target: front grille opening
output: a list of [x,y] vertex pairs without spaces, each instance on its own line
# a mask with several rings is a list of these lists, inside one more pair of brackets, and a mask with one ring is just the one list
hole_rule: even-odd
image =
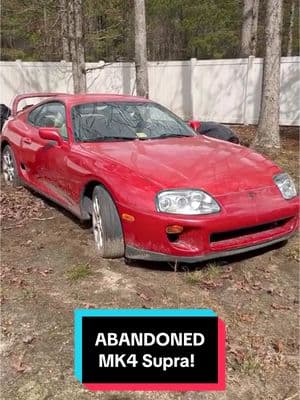
[[167,237],[170,242],[172,243],[177,242],[179,238],[179,234],[172,233],[168,234],[167,232]]
[[210,241],[213,242],[218,242],[232,239],[248,235],[259,233],[265,231],[274,229],[280,227],[284,225],[289,221],[292,219],[290,218],[287,218],[273,222],[255,226],[231,231],[216,233],[212,234],[210,237]]

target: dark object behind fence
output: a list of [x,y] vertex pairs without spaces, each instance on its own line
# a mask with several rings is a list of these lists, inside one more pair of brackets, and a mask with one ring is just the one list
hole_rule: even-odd
[[4,104],[0,104],[0,130],[2,133],[2,130],[4,123],[9,117],[11,114],[11,110]]

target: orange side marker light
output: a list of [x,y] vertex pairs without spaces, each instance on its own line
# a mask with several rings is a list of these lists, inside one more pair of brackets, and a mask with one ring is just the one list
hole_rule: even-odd
[[131,215],[124,213],[122,215],[122,219],[129,222],[133,222],[135,221],[135,217]]

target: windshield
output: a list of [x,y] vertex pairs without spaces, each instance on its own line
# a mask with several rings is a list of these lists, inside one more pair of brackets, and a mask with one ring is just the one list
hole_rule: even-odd
[[90,142],[105,140],[115,140],[156,139],[177,136],[195,136],[195,132],[190,128],[178,117],[158,104],[146,102],[97,102],[93,103],[86,103],[74,106],[72,109],[72,120],[75,140],[79,141]]

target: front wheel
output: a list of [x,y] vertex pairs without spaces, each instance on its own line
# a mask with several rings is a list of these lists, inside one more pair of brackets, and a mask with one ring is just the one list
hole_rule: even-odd
[[15,186],[20,186],[21,184],[18,174],[16,161],[12,150],[10,146],[6,145],[2,151],[1,158],[1,169],[5,183]]
[[101,185],[95,187],[93,192],[92,207],[92,218],[94,238],[97,251],[102,258],[119,258],[124,256],[124,244],[123,233],[121,224],[117,209],[110,195]]

